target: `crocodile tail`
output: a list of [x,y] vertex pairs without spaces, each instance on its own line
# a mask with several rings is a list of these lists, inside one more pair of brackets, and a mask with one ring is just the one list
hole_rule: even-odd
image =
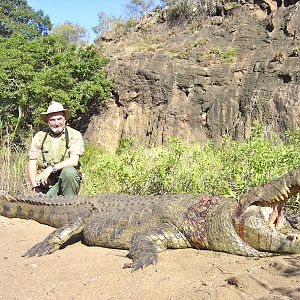
[[8,195],[0,195],[0,215],[5,217],[12,218],[31,219],[36,221],[40,223],[46,224],[55,227],[59,227],[63,225],[67,222],[69,216],[65,212],[65,208],[61,205],[39,200],[35,200],[33,199],[38,198],[42,199],[44,197],[33,197],[31,201],[29,197],[19,196],[21,197],[15,197]]

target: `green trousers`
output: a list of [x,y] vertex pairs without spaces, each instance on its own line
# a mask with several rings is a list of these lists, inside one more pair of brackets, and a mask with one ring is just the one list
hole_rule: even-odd
[[79,190],[80,184],[80,177],[77,171],[74,167],[66,167],[61,170],[61,171],[56,183],[52,186],[49,189],[46,194],[49,196],[57,196],[61,195],[66,196],[70,196],[77,195]]

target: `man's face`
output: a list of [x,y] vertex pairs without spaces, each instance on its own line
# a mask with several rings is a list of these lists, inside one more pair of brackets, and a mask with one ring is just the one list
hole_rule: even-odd
[[52,132],[56,133],[57,134],[61,133],[64,130],[66,121],[65,117],[63,112],[55,112],[57,113],[52,113],[48,115],[48,125]]

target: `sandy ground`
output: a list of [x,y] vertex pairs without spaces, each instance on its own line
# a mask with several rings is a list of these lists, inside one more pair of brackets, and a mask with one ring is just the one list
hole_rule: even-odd
[[169,250],[159,254],[158,264],[132,273],[129,269],[122,269],[124,263],[129,261],[125,256],[127,251],[94,247],[88,247],[78,242],[71,245],[50,255],[42,257],[26,258],[21,257],[31,246],[45,238],[53,229],[47,226],[31,221],[0,217],[0,299],[223,299],[300,299],[300,255],[283,256],[271,258],[258,259],[242,257],[209,251],[201,251],[193,249],[175,250]]

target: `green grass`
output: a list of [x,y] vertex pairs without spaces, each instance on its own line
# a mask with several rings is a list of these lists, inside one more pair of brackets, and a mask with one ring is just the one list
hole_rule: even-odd
[[[244,141],[235,141],[225,136],[223,144],[216,150],[210,142],[202,146],[198,144],[189,145],[175,138],[170,138],[167,146],[152,148],[134,148],[132,141],[121,147],[116,154],[108,154],[103,152],[94,145],[87,145],[85,154],[82,160],[84,173],[86,174],[83,190],[83,194],[95,194],[105,192],[113,192],[131,194],[147,195],[173,193],[187,193],[196,194],[206,192],[210,194],[217,194],[235,198],[253,187],[271,180],[295,168],[300,165],[299,138],[300,134],[299,130],[287,133],[286,142],[282,141],[277,135],[269,133],[266,138],[261,127],[256,124],[251,139]],[[293,200],[293,205],[300,206],[300,199],[298,195]]]
[[[115,154],[106,153],[95,145],[86,144],[86,151],[81,160],[82,164],[82,170],[85,175],[81,193],[86,195],[110,192],[145,195],[173,193],[189,193],[193,194],[204,193],[223,195],[229,197],[237,197],[253,187],[271,180],[284,174],[300,165],[299,145],[300,135],[299,129],[287,132],[284,143],[275,133],[266,133],[260,125],[255,125],[250,139],[243,141],[236,141],[224,136],[222,145],[216,149],[210,141],[206,145],[192,144],[187,144],[176,138],[170,138],[166,146],[151,148],[135,147],[132,139],[123,140]],[[2,147],[0,154],[1,172],[0,190],[5,190],[12,194],[17,193],[30,193],[29,186],[26,182],[26,152]],[[299,195],[290,200],[289,206],[300,209],[300,199]]]

